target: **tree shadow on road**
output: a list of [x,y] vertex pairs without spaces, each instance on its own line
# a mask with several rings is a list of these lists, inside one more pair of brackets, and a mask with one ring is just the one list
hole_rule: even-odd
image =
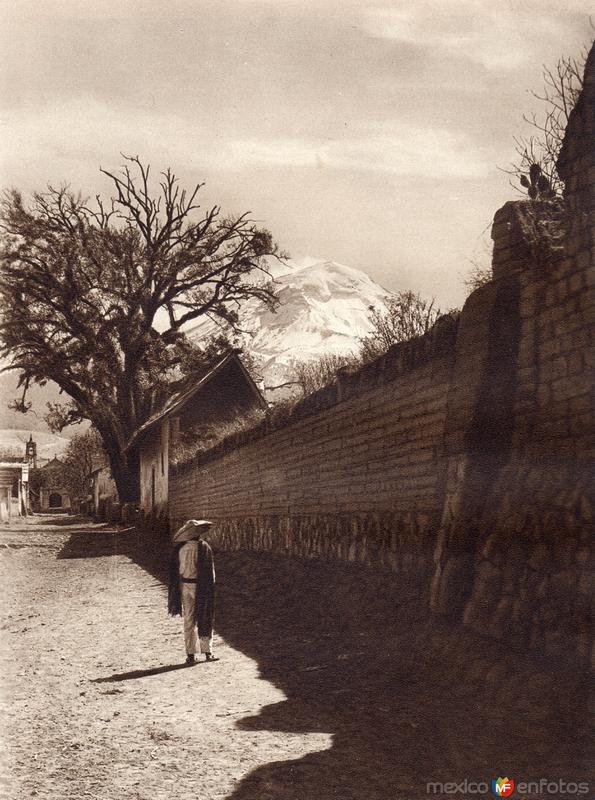
[[126,556],[162,582],[167,578],[167,547],[163,542],[157,541],[148,542],[134,526],[92,525],[88,523],[69,531],[70,537],[58,552],[58,559],[89,558],[100,558],[110,556]]
[[88,525],[89,521],[84,515],[63,512],[58,514],[54,513],[46,515],[39,513],[30,516],[28,519],[37,524],[43,524],[44,528],[63,527],[71,526],[75,524],[80,525]]
[[[412,588],[393,575],[381,575],[353,567],[259,553],[216,553],[218,584],[216,628],[224,640],[256,661],[262,678],[281,688],[286,698],[236,722],[239,728],[250,732],[330,733],[332,746],[296,760],[272,762],[253,771],[239,783],[228,800],[411,800],[427,796],[427,782],[484,781],[506,774],[517,780],[555,776],[588,781],[589,754],[586,704],[580,705],[585,691],[580,677],[551,693],[553,669],[516,653],[506,659],[506,646],[430,618]],[[66,558],[127,555],[161,582],[167,575],[166,543],[129,532],[75,532],[58,557]],[[138,677],[153,673],[152,669],[98,679],[102,683]]]

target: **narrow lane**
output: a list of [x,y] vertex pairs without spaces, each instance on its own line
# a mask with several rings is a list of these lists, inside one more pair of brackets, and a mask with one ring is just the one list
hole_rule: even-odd
[[[240,717],[258,715],[261,707],[284,700],[283,692],[259,677],[256,663],[218,637],[214,641],[222,661],[178,670],[184,656],[180,620],[167,618],[165,588],[118,549],[114,529],[69,518],[36,516],[0,531],[2,606],[2,688],[0,713],[3,723],[1,796],[10,800],[29,798],[123,800],[207,800],[228,797],[242,778],[260,766],[276,760],[298,759],[310,752],[330,747],[329,734],[239,730],[235,723]],[[106,543],[89,557],[63,557],[69,550],[67,544],[80,538],[87,543],[90,536]]]

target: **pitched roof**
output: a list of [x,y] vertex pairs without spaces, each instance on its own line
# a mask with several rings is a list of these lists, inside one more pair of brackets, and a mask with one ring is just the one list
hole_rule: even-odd
[[200,377],[196,376],[184,382],[184,387],[170,396],[160,411],[156,412],[148,421],[138,428],[128,444],[128,449],[135,444],[138,444],[151,429],[171,415],[181,411],[191,400],[207,387],[209,383],[229,365],[233,362],[238,366],[248,388],[253,394],[258,404],[263,408],[267,407],[266,400],[239,357],[240,350],[233,350],[215,363],[213,367]]
[[63,463],[55,454],[54,457],[49,461],[45,464],[40,467],[40,469],[44,469],[51,468],[58,466],[62,466],[64,464]]

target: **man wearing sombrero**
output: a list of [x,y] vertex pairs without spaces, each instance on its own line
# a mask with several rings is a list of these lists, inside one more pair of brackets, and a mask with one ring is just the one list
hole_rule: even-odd
[[213,552],[208,543],[201,538],[201,534],[209,529],[213,523],[205,520],[189,520],[174,534],[173,541],[174,545],[170,563],[170,573],[168,607],[169,614],[183,616],[184,634],[187,658],[185,663],[190,665],[195,663],[195,655],[200,644],[199,652],[204,653],[207,661],[211,662],[220,660],[212,653],[212,638],[214,613],[215,579]]

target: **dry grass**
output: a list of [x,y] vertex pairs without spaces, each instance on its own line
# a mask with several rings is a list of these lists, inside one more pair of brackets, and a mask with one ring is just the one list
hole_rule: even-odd
[[179,440],[173,445],[170,454],[171,463],[177,465],[188,462],[197,456],[210,450],[224,440],[239,433],[249,430],[259,424],[266,417],[266,411],[262,409],[256,409],[246,413],[239,413],[228,419],[202,425],[196,425],[182,433]]

